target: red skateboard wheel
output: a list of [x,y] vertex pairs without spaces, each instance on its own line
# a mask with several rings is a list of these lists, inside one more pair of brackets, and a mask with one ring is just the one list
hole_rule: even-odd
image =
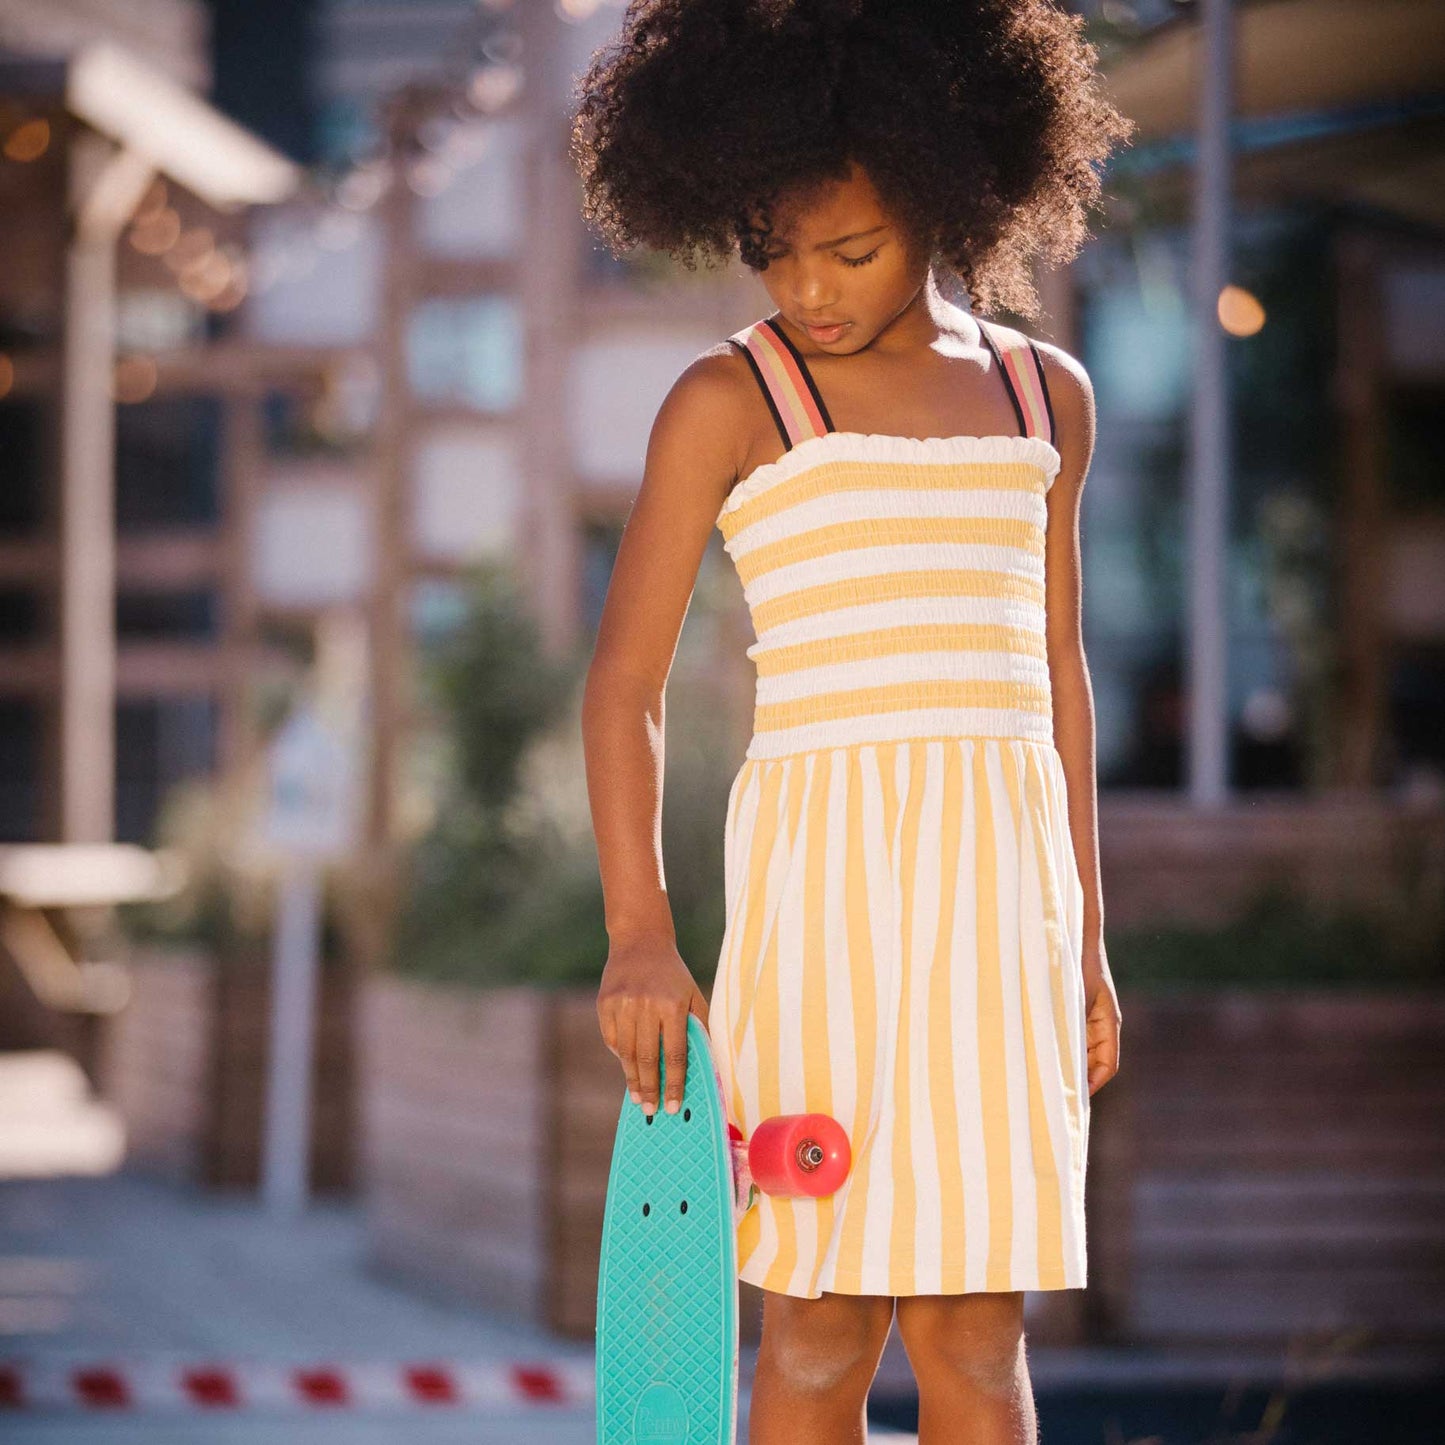
[[851,1164],[851,1150],[845,1129],[831,1116],[815,1113],[777,1116],[761,1121],[748,1144],[749,1167],[754,1182],[768,1195],[821,1197],[835,1192],[847,1178]]

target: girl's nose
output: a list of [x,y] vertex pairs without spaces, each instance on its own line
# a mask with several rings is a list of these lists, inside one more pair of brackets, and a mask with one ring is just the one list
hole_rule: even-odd
[[801,284],[795,288],[795,305],[799,311],[810,314],[827,311],[837,304],[837,297],[831,297],[826,293],[822,282]]

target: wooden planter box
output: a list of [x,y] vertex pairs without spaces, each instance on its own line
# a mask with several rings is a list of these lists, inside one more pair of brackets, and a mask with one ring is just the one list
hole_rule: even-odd
[[1445,891],[1445,806],[1407,802],[1373,791],[1341,790],[1312,794],[1268,791],[1235,795],[1217,808],[1200,809],[1175,792],[1108,789],[1099,800],[1100,860],[1109,924],[1130,929],[1162,920],[1218,925],[1234,920],[1266,883],[1329,907],[1345,903],[1372,910],[1388,902],[1417,918],[1423,929],[1438,928]]
[[127,1132],[126,1165],[182,1183],[197,1182],[203,1175],[210,1120],[210,1042],[215,1013],[215,971],[213,958],[200,950],[140,950],[130,961],[131,997],[121,1012],[106,1021],[101,1052],[99,1088],[121,1113]]
[[1121,1072],[1095,1097],[1097,1131],[1091,1137],[1090,1245],[1098,1334],[1146,1344],[1328,1341],[1354,1335],[1362,1343],[1445,1341],[1445,1161],[1438,1146],[1445,1107],[1445,995],[1332,990],[1187,990],[1131,996],[1122,990]]
[[[253,1190],[259,1183],[269,1037],[270,971],[267,960],[255,954],[221,961],[200,948],[136,948],[127,961],[132,995],[122,1011],[107,1020],[101,1047],[100,1089],[120,1110],[127,1129],[126,1166],[186,1183]],[[318,1191],[346,1191],[354,1184],[353,990],[347,970],[333,965],[323,968],[318,1014],[312,1111],[311,1186]]]
[[[382,1270],[443,1296],[514,1312],[572,1338],[592,1338],[607,1177],[624,1087],[620,1066],[600,1037],[594,988],[545,990],[524,986],[484,990],[432,985],[381,976],[367,981],[362,1000],[364,1183],[371,1257]],[[760,1324],[761,1292],[743,1283],[743,1339],[757,1340]]]
[[[1124,996],[1123,1070],[1094,1098],[1089,1167],[1090,1288],[1030,1295],[1030,1332],[1035,1341],[1087,1338],[1157,1343],[1269,1343],[1362,1329],[1368,1338],[1445,1339],[1445,1169],[1436,1146],[1445,1088],[1445,999],[1317,991],[1196,991]],[[383,1270],[441,1296],[513,1312],[569,1336],[591,1339],[607,1174],[623,1089],[620,1067],[599,1036],[593,988],[550,991],[523,986],[481,991],[376,977],[363,993],[364,1185],[371,1256]],[[743,1336],[756,1342],[761,1321],[761,1291],[743,1284]]]

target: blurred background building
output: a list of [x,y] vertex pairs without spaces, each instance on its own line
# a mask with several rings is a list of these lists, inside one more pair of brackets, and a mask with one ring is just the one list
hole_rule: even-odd
[[[392,992],[362,1009],[363,974],[411,969],[434,943],[394,928],[408,901],[407,857],[436,833],[452,786],[437,743],[510,755],[512,720],[450,710],[423,661],[469,625],[479,568],[513,575],[549,658],[585,659],[660,399],[695,355],[769,309],[745,270],[689,274],[646,256],[612,259],[584,226],[564,127],[571,83],[620,22],[613,0],[0,0],[0,844],[161,843],[180,784],[251,787],[275,728],[323,657],[328,621],[361,627],[371,730],[362,830],[328,942],[317,1081],[316,1182],[360,1190],[363,1095],[384,1099],[370,1173],[385,1258],[420,1278],[475,1277],[474,1296],[523,1303],[542,1291],[552,1322],[583,1328],[596,1265],[557,1242],[595,1234],[596,1199],[539,1166],[537,1194],[490,1201],[506,1220],[457,1265],[442,1157],[513,1158],[533,1136],[473,1137],[475,1099],[417,1103],[382,1061],[434,1049],[462,1079],[479,1040],[536,1078],[538,1108],[576,1107],[575,1149],[603,1137],[612,1105],[587,994],[606,957],[593,862],[550,870],[486,948],[459,912],[447,957],[510,947],[514,981],[581,983],[561,1013],[509,994],[496,1015]],[[1187,455],[1195,389],[1190,292],[1198,7],[1159,0],[1080,0],[1116,102],[1140,129],[1110,168],[1095,237],[1072,266],[1039,278],[1046,315],[1023,328],[1076,354],[1094,379],[1100,425],[1083,511],[1084,624],[1097,720],[1104,881],[1118,980],[1438,985],[1445,896],[1445,447],[1445,9],[1431,0],[1256,0],[1235,6],[1232,265],[1218,301],[1231,406],[1226,573],[1228,806],[1201,811],[1186,801]],[[1139,1058],[1184,1083],[1114,1113],[1131,1141],[1101,1163],[1097,1255],[1112,1328],[1288,1329],[1342,1289],[1300,1254],[1349,1250],[1369,1276],[1360,1307],[1438,1334],[1438,1167],[1419,1167],[1441,1092],[1436,1015],[1410,1005],[1365,1016],[1221,1011],[1195,1025],[1139,1003]],[[210,937],[208,903],[195,935],[217,957],[137,971],[112,1075],[141,1153],[185,1179],[254,1184],[268,913],[247,941],[249,973]],[[752,720],[742,592],[714,536],[685,629],[677,704],[669,697],[669,875],[690,960],[706,983],[719,917],[721,797]],[[1400,1044],[1370,1099],[1404,1099],[1386,1150],[1366,1104],[1337,1103],[1346,1145],[1303,1128],[1341,1048],[1367,1073],[1370,1037]],[[33,930],[0,929],[0,1045],[53,1043],[34,998]],[[576,737],[565,729],[532,771],[538,797],[586,842]],[[1224,1124],[1208,1072],[1243,1037],[1259,1051]],[[1345,902],[1382,907],[1402,943],[1397,975],[1378,937],[1333,922]],[[1305,901],[1285,926],[1240,915],[1261,883],[1284,884]],[[1337,1215],[1307,1242],[1288,1232],[1330,1176]],[[487,675],[503,708],[542,667],[526,655]],[[458,908],[502,909],[464,889],[485,867],[458,863]],[[1113,1208],[1126,1197],[1154,1210],[1140,1232]],[[1169,930],[1186,923],[1216,930],[1197,950]],[[158,1083],[147,1070],[171,1046],[177,1072]],[[1302,1051],[1270,1073],[1277,1033]],[[3,894],[0,921],[42,906]],[[221,810],[210,845],[237,831]],[[1198,1072],[1167,1064],[1187,1044]]]
[[[1445,265],[1440,184],[1445,26],[1439,6],[1279,0],[1238,7],[1234,285],[1219,299],[1220,324],[1228,334],[1234,457],[1229,563],[1231,770],[1235,787],[1439,786],[1444,767],[1445,495],[1432,420],[1445,400]],[[1079,343],[1099,394],[1101,425],[1089,515],[1092,597],[1087,624],[1100,718],[1100,771],[1105,782],[1162,786],[1178,779],[1179,645],[1179,479],[1190,388],[1186,306],[1194,69],[1200,59],[1197,30],[1180,18],[1130,48],[1109,69],[1116,102],[1140,127],[1112,173],[1116,222],[1075,268]]]
[[[53,264],[45,282],[15,263],[3,306],[5,495],[2,830],[12,841],[60,836],[62,771],[57,547],[59,466],[56,378],[62,332],[63,135],[36,142],[43,107],[18,78],[103,37],[125,45],[311,171],[304,195],[220,220],[180,189],[176,240],[152,221],[174,198],[162,181],[148,194],[117,252],[115,837],[148,841],[168,785],[234,763],[248,749],[247,692],[285,662],[270,635],[333,605],[369,608],[376,632],[381,777],[408,729],[403,660],[412,641],[456,615],[459,571],[480,555],[523,555],[549,643],[572,644],[594,624],[655,404],[680,366],[758,308],[760,293],[744,274],[694,278],[608,257],[581,223],[561,125],[568,83],[617,22],[616,5],[490,6],[466,0],[407,3],[38,5],[11,0],[0,18],[8,68],[5,174],[10,255]],[[1230,347],[1236,465],[1229,560],[1231,778],[1236,788],[1398,784],[1440,777],[1441,491],[1428,420],[1438,408],[1442,294],[1438,168],[1441,88],[1437,7],[1401,0],[1374,6],[1276,0],[1240,9],[1237,281],[1220,308]],[[1109,214],[1077,265],[1044,281],[1049,313],[1034,330],[1074,350],[1090,369],[1100,401],[1099,443],[1086,504],[1086,635],[1095,685],[1101,781],[1111,787],[1171,788],[1181,782],[1182,469],[1189,396],[1187,279],[1190,25],[1174,6],[1121,11],[1135,40],[1109,67],[1119,102],[1141,130],[1112,170]],[[180,278],[211,245],[237,261],[235,283],[203,301]],[[373,836],[388,834],[388,789],[378,788]],[[1106,44],[1111,6],[1096,12]]]

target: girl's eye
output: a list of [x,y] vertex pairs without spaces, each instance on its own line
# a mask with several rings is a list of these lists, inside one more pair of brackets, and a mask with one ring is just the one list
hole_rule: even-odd
[[[869,264],[879,253],[881,246],[857,259],[839,255],[838,259],[848,266],[855,267]],[[788,253],[784,251],[764,253],[764,260],[770,262],[782,260]]]

